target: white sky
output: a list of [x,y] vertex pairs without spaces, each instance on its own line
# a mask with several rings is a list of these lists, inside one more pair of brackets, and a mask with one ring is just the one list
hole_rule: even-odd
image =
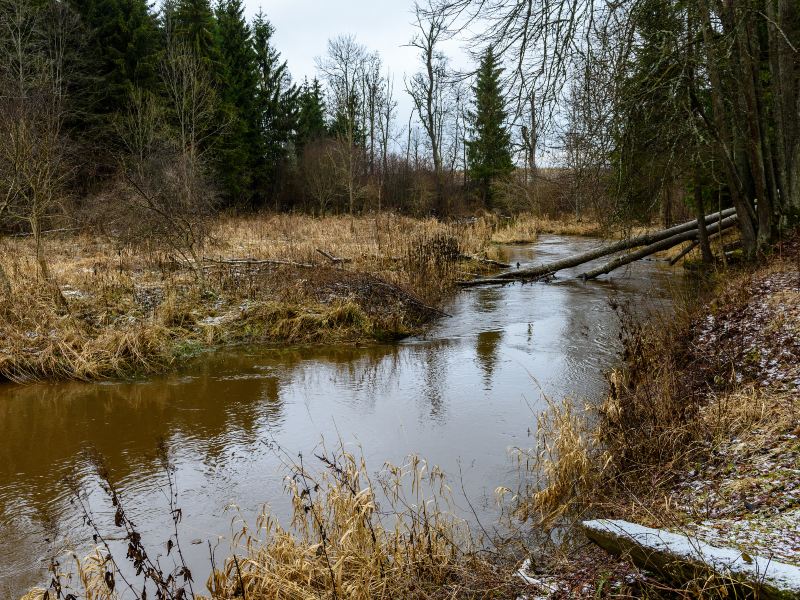
[[[411,108],[411,102],[404,90],[403,79],[404,74],[410,75],[420,68],[416,49],[405,46],[413,35],[413,0],[245,0],[248,18],[252,18],[260,8],[275,28],[274,45],[286,61],[294,80],[300,84],[304,77],[312,78],[316,75],[315,58],[325,54],[328,39],[341,34],[351,34],[370,51],[379,51],[385,66],[395,77],[395,97],[398,102],[397,126],[402,127],[407,121]],[[456,68],[469,68],[469,63],[458,43],[452,40],[444,48]]]

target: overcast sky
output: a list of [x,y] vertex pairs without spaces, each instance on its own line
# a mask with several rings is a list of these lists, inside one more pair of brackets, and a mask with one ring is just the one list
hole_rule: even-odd
[[[411,102],[404,90],[403,75],[415,72],[419,67],[417,52],[413,48],[405,47],[413,35],[413,0],[245,0],[249,18],[253,17],[260,7],[276,29],[274,44],[287,62],[294,80],[300,84],[305,76],[310,79],[316,74],[315,58],[326,53],[327,40],[340,34],[351,34],[370,51],[379,51],[385,65],[395,77],[395,95],[398,101],[398,126],[406,121],[411,108]],[[467,68],[469,64],[457,42],[449,42],[445,50],[457,68]]]

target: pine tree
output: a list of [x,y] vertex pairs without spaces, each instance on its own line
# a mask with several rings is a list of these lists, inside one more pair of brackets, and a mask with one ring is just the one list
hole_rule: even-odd
[[220,122],[226,124],[214,149],[218,166],[219,181],[229,203],[249,203],[253,194],[252,184],[254,171],[259,167],[259,120],[256,104],[258,89],[258,78],[252,32],[243,15],[243,6],[241,0],[220,0],[216,9],[219,62],[217,77],[221,103]]
[[299,93],[296,86],[292,84],[286,62],[281,60],[280,54],[273,46],[271,40],[275,29],[260,11],[256,16],[253,27],[257,80],[256,109],[259,121],[259,165],[256,171],[256,186],[263,202],[277,193],[278,173],[291,153],[291,146],[297,126],[297,109]]
[[490,47],[482,57],[473,89],[474,95],[474,110],[470,115],[472,122],[472,140],[467,141],[467,159],[469,175],[477,185],[481,197],[487,208],[491,208],[492,194],[491,187],[494,180],[507,176],[514,170],[510,147],[510,134],[506,126],[507,116],[500,77],[503,70]]
[[319,80],[315,78],[310,85],[306,80],[300,89],[298,101],[298,121],[296,139],[296,145],[299,152],[308,142],[325,137],[328,133],[325,121],[325,107],[322,89]]

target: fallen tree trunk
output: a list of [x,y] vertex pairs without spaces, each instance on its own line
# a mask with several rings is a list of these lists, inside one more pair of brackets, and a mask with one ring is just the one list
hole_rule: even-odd
[[289,260],[279,259],[250,259],[246,258],[226,259],[215,259],[208,257],[203,257],[203,261],[221,265],[244,266],[273,265],[284,265],[305,268],[312,268],[316,266],[308,263],[301,263]]
[[669,261],[669,265],[673,266],[692,251],[699,245],[699,240],[695,239],[680,252],[679,254]]
[[[685,248],[675,257],[669,261],[669,265],[673,266],[679,262],[683,258],[696,248],[697,248],[700,243],[699,239],[695,239],[694,241]],[[724,231],[724,230],[716,233],[708,237],[709,242],[710,242],[719,237]]]
[[778,562],[770,558],[752,555],[733,548],[716,548],[696,538],[657,529],[648,528],[623,520],[601,520],[582,522],[582,530],[589,539],[613,555],[628,557],[639,567],[659,572],[669,580],[683,584],[699,578],[705,579],[712,577],[720,582],[735,586],[738,591],[766,600],[785,600],[800,598],[800,567]]
[[[584,280],[593,279],[603,274],[606,274],[620,267],[641,259],[657,252],[669,249],[684,242],[692,239],[698,235],[697,231],[688,231],[649,245],[637,251],[626,254],[615,259],[598,268],[582,273],[579,277]],[[708,234],[716,233],[735,226],[737,222],[737,216],[734,215],[722,220],[707,227]]]
[[[691,232],[696,235],[698,224],[697,219],[659,232],[649,233],[624,240],[557,261],[533,267],[508,271],[493,275],[484,281],[480,279],[462,283],[462,285],[471,286],[494,283],[498,280],[513,280],[526,281],[535,280],[562,270],[574,267],[607,255],[642,246],[650,245],[686,232]],[[732,208],[706,216],[705,221],[709,226],[721,218],[729,217],[735,214],[736,210]]]

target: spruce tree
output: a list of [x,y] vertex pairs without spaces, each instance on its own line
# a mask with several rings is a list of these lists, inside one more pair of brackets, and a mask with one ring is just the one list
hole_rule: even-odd
[[83,67],[79,74],[78,89],[72,89],[72,96],[77,102],[77,112],[80,116],[74,124],[77,131],[86,136],[94,150],[108,147],[112,137],[112,125],[116,114],[126,110],[133,89],[156,92],[159,86],[158,63],[161,53],[161,41],[156,17],[150,11],[146,0],[74,0],[73,6],[80,17],[87,39],[82,58]]
[[256,58],[251,30],[243,15],[243,6],[241,0],[221,0],[216,8],[219,61],[217,77],[221,103],[220,121],[224,126],[214,149],[219,179],[228,203],[249,203],[253,194],[252,183],[254,171],[259,168],[259,120],[256,104],[258,88],[258,78],[256,70]]
[[257,80],[256,109],[259,121],[259,165],[256,171],[256,186],[263,201],[273,197],[277,192],[278,174],[289,156],[291,146],[297,126],[298,89],[292,84],[286,63],[272,44],[274,28],[260,11],[256,16],[253,27]]
[[218,52],[216,30],[216,21],[209,0],[178,0],[174,6],[170,4],[169,9],[172,13],[169,17],[171,29],[170,34],[175,36],[176,40],[187,44],[201,58],[208,64],[210,68],[215,68],[218,58]]
[[506,126],[507,116],[500,77],[503,71],[493,51],[490,47],[482,57],[473,89],[474,95],[474,109],[470,115],[472,122],[472,139],[467,142],[467,159],[469,176],[477,185],[481,197],[487,208],[491,208],[492,198],[492,181],[507,176],[514,170],[510,147],[510,133]]
[[298,152],[309,142],[325,137],[328,133],[325,121],[325,107],[322,89],[319,80],[315,78],[310,85],[306,80],[301,87],[298,100],[298,119],[296,141]]

